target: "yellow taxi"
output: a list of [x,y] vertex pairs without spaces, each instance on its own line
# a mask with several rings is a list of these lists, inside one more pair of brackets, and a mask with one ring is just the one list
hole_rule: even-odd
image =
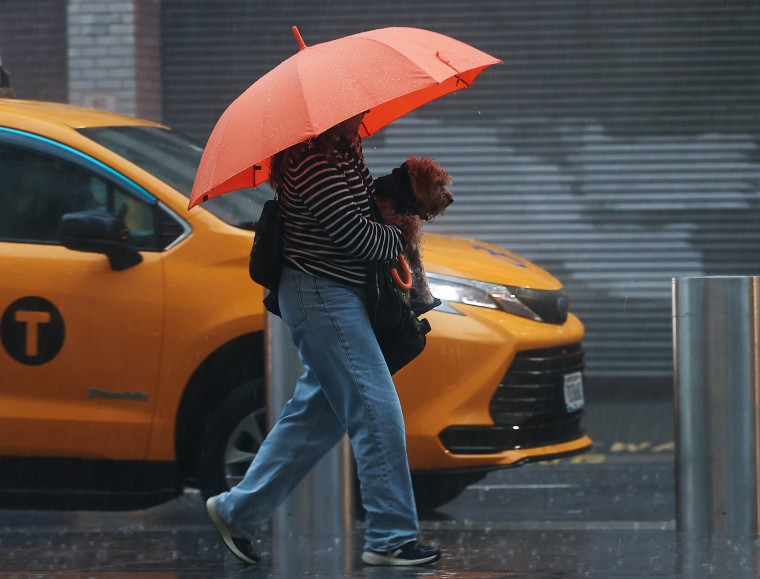
[[[165,126],[133,118],[60,104],[0,99],[0,507],[126,509],[154,505],[179,495],[186,486],[199,488],[205,497],[239,481],[265,434],[263,289],[250,281],[247,268],[253,225],[271,191],[262,188],[232,192],[187,211],[188,199],[202,149]],[[592,443],[583,430],[583,325],[569,310],[560,282],[542,269],[507,250],[474,240],[427,234],[424,260],[433,292],[444,304],[426,315],[433,328],[423,354],[394,377],[406,418],[409,458],[420,508],[438,507],[493,469],[582,452]]]

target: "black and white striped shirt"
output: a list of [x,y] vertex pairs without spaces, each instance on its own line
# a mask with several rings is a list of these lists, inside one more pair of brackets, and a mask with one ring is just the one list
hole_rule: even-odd
[[359,285],[366,284],[367,261],[396,257],[403,249],[403,234],[396,226],[377,223],[371,218],[370,201],[373,190],[372,178],[366,164],[349,153],[337,157],[337,162],[324,153],[307,151],[303,157],[294,161],[285,171],[279,191],[281,213],[283,221],[283,234],[284,258],[289,265],[313,275]]

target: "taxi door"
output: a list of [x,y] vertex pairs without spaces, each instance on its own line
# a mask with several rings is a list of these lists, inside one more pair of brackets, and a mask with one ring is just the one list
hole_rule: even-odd
[[[162,255],[151,231],[157,201],[122,177],[82,154],[48,141],[15,135],[13,139],[0,139],[0,281],[0,456],[53,457],[123,460],[144,459],[155,406],[163,326],[163,289]],[[124,220],[141,251],[142,262],[121,272],[113,270],[106,255],[68,250],[56,240],[62,214],[90,210],[107,211]]]

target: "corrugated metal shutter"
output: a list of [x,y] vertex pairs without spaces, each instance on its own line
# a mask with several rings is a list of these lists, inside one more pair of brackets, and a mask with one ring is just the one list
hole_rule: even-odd
[[455,205],[430,229],[487,240],[513,250],[547,268],[566,284],[575,311],[585,323],[589,377],[669,377],[672,371],[670,293],[671,277],[689,275],[754,275],[760,268],[760,152],[760,4],[754,1],[566,0],[439,2],[372,2],[359,6],[349,2],[264,4],[239,1],[214,2],[164,0],[165,61],[165,112],[167,122],[204,139],[225,106],[259,76],[297,49],[288,28],[297,23],[308,45],[369,28],[397,25],[418,26],[449,34],[504,59],[505,64],[486,71],[471,89],[446,97],[401,120],[365,142],[368,161],[375,174],[383,174],[410,153],[434,155],[455,178]]

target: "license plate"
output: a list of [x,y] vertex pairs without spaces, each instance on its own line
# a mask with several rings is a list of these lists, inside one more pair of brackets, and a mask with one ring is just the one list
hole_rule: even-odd
[[584,399],[582,377],[582,372],[575,372],[564,376],[564,393],[565,405],[568,412],[573,412],[582,409],[585,403]]

